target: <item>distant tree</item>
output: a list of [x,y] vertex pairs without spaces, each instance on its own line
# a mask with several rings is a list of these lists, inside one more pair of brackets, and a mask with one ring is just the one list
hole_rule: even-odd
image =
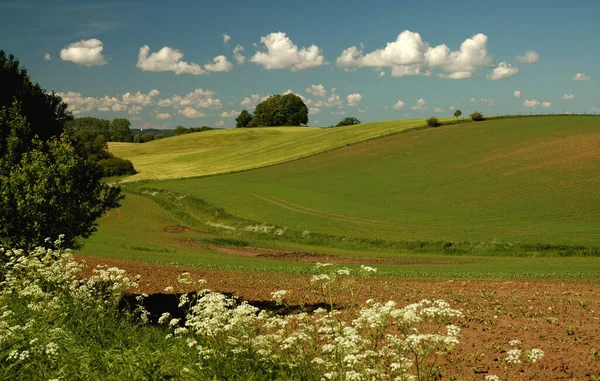
[[255,107],[254,114],[252,121],[260,126],[293,126],[304,125],[308,123],[308,109],[300,97],[291,93],[282,96],[277,94],[269,96],[266,100],[260,103]]
[[454,111],[454,115],[457,119],[458,122],[458,118],[462,115],[462,111],[457,109],[457,110]]
[[336,125],[336,127],[352,125],[361,124],[361,121],[354,117],[347,117],[343,119]]
[[79,117],[65,123],[66,130],[73,132],[83,129],[91,130],[99,134],[103,135],[106,139],[106,141],[110,140],[110,122],[109,120],[92,117]]
[[242,110],[242,111],[235,120],[236,120],[236,127],[239,128],[248,127],[248,125],[252,119],[252,115],[246,110]]
[[103,171],[103,175],[107,177],[113,176],[117,176],[132,175],[137,173],[134,168],[132,162],[128,160],[115,157],[110,157],[100,161],[99,164]]
[[114,142],[123,142],[132,141],[132,134],[130,128],[131,124],[128,119],[122,118],[114,118],[110,124],[110,140]]
[[178,135],[186,134],[188,132],[186,127],[179,125],[174,129],[173,134],[177,136]]
[[440,125],[439,120],[437,117],[433,116],[427,119],[426,118],[427,125],[430,127],[436,127]]
[[[25,117],[30,127],[29,134],[31,138],[23,140],[24,144],[29,144],[33,135],[37,135],[41,141],[45,141],[54,136],[59,136],[63,131],[65,122],[73,119],[71,112],[67,111],[67,104],[58,96],[53,93],[48,93],[36,83],[32,82],[25,68],[21,68],[18,60],[12,55],[7,56],[4,51],[0,50],[0,110],[4,107],[8,109],[12,107],[14,100],[20,101],[19,113]],[[6,124],[0,124],[0,140],[5,139],[8,134],[9,128]]]
[[485,118],[481,112],[476,111],[469,115],[473,121],[481,121],[485,120]]

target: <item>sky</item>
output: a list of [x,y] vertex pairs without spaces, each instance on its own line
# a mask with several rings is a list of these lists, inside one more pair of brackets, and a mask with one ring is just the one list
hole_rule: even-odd
[[76,116],[93,116],[106,119],[129,118],[134,128],[173,128],[178,125],[232,128],[241,109],[251,110],[269,95],[290,92],[301,96],[309,108],[309,126],[329,126],[350,115],[364,122],[410,118],[451,117],[458,108],[465,116],[476,110],[488,115],[543,113],[600,113],[600,51],[598,47],[600,2],[595,0],[561,1],[368,1],[204,1],[0,1],[0,49],[17,57],[36,83],[62,96]]

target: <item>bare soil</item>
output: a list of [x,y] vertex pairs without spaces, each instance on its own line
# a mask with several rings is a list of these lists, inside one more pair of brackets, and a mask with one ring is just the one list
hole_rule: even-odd
[[[442,379],[481,380],[487,375],[494,374],[505,380],[597,380],[600,374],[600,279],[504,280],[474,279],[468,281],[448,279],[416,279],[376,276],[357,280],[359,302],[372,298],[382,301],[395,300],[400,306],[424,299],[443,299],[463,311],[461,342],[442,364]],[[207,279],[206,287],[216,291],[235,295],[256,305],[269,306],[271,292],[282,289],[292,291],[287,301],[290,306],[308,305],[319,301],[307,275],[295,275],[276,273],[239,272],[216,270],[90,257],[77,257],[88,264],[87,274],[91,274],[91,268],[101,264],[123,268],[131,275],[141,274],[141,285],[131,293],[162,294],[165,287],[172,285],[177,293],[194,291],[193,287],[176,283],[178,275],[186,271],[195,279]],[[546,353],[540,362],[509,365],[504,360],[511,340],[521,340],[523,349],[540,348]],[[339,296],[341,302],[350,300],[350,294],[341,292]]]

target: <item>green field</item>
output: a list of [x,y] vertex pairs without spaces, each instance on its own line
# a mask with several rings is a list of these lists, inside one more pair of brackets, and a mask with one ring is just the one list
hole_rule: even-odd
[[[322,253],[339,257],[389,259],[397,262],[378,265],[384,273],[411,276],[590,276],[600,274],[600,202],[598,169],[600,162],[600,118],[580,116],[503,119],[414,131],[366,141],[297,160],[244,172],[185,179],[126,183],[128,197],[118,214],[114,211],[105,218],[98,232],[86,242],[85,254],[243,270],[306,272],[312,267],[311,263],[253,258],[227,254],[210,249],[206,245],[260,247],[297,252]],[[259,147],[269,144],[274,157],[282,158],[296,140],[305,144],[314,133],[312,129],[277,129],[217,131],[206,152],[197,151],[192,155],[213,155],[213,162],[224,162],[216,171],[244,169],[229,162],[231,145],[244,145],[246,152],[255,151],[247,135],[256,134]],[[159,141],[166,152],[192,151],[192,143],[183,136]],[[162,231],[166,226],[185,225],[196,230],[176,233]],[[331,129],[341,141],[343,133],[355,136],[357,130]],[[280,140],[277,146],[267,136],[272,133]],[[297,150],[296,156],[309,156],[308,151]],[[389,130],[404,128],[385,122]],[[181,244],[186,239],[203,245]],[[139,146],[149,150],[148,143]]]

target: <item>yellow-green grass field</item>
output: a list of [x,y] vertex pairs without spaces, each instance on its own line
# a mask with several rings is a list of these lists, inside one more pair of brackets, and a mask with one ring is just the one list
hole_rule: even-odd
[[[519,243],[599,246],[600,239],[600,118],[582,117],[546,117],[498,120],[421,130],[360,143],[300,160],[250,171],[210,177],[152,182],[144,186],[189,194],[244,219],[278,226],[301,232],[306,231],[349,237],[398,241],[453,241]],[[293,145],[292,134],[287,132],[288,144]]]
[[335,128],[286,127],[233,129],[208,131],[188,134],[153,141],[142,144],[136,143],[109,143],[109,149],[115,156],[131,160],[139,173],[128,178],[127,181],[154,180],[194,177],[240,171],[276,164],[305,157],[362,141],[404,131],[409,129],[424,126],[424,120],[387,121]]

